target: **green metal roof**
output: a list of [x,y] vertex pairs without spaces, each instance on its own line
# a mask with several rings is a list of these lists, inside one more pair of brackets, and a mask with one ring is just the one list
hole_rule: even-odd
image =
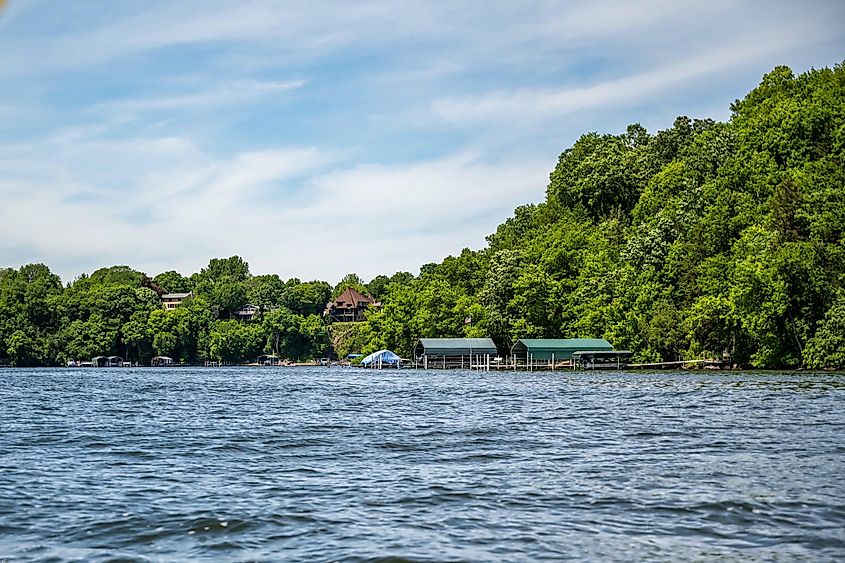
[[422,338],[416,347],[417,355],[425,354],[430,355],[451,355],[490,354],[495,355],[497,352],[496,347],[491,338]]
[[535,359],[551,359],[552,353],[556,359],[568,359],[572,357],[572,353],[578,351],[613,351],[613,346],[604,339],[582,338],[573,339],[520,339],[512,346],[512,354],[523,356],[528,353]]

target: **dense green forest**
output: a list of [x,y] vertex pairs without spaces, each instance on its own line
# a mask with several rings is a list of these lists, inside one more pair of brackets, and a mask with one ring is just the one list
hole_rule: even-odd
[[[333,343],[339,353],[390,348],[407,357],[417,337],[492,336],[503,352],[519,337],[603,337],[642,360],[723,356],[742,366],[767,367],[844,368],[845,364],[845,71],[841,65],[795,76],[787,67],[774,68],[748,96],[733,103],[728,123],[679,117],[672,127],[652,135],[635,123],[620,135],[587,133],[562,153],[550,177],[545,202],[522,206],[488,238],[488,247],[422,266],[417,277],[405,272],[377,277],[366,284],[352,273],[333,288],[326,282],[283,281],[276,275],[252,276],[241,258],[212,259],[207,268],[186,278],[172,270],[150,278],[125,266],[101,269],[66,286],[42,264],[0,271],[0,355],[15,365],[46,365],[111,353],[144,363],[154,354],[169,355],[187,363],[211,359],[240,362],[267,351],[298,360],[326,355]],[[325,326],[321,314],[329,298],[351,285],[370,293],[384,304],[354,328]],[[159,294],[190,289],[197,297],[171,312],[161,308]],[[247,302],[263,308],[252,322],[233,320],[233,312]]]

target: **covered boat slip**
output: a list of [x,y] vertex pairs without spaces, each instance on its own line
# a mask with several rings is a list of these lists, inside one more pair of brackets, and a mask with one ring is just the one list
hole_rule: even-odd
[[614,357],[614,363],[623,358],[627,358],[630,354],[624,351],[614,351],[612,346],[606,339],[582,338],[571,339],[520,339],[511,348],[512,365],[513,369],[525,369],[529,370],[544,369],[572,369],[585,366],[584,362],[588,360],[594,364],[599,358]]
[[363,367],[375,369],[392,368],[400,368],[402,365],[402,359],[392,351],[384,349],[370,354],[362,359],[361,364]]
[[130,367],[130,362],[125,362],[122,357],[116,356],[99,356],[92,358],[91,363],[92,367]]
[[628,361],[633,353],[626,350],[612,350],[610,351],[577,351],[572,354],[573,358],[573,370],[577,366],[578,368],[591,370],[600,369],[620,369],[628,367]]
[[615,350],[607,340],[587,338],[559,339],[520,339],[512,346],[510,357],[504,358],[498,356],[496,347],[491,338],[426,338],[419,341],[414,350],[414,366],[426,369],[441,369],[522,370],[528,371],[566,369],[618,369],[626,366],[631,353],[623,350]]
[[151,359],[151,367],[171,367],[175,364],[173,358],[166,356],[156,356]]
[[497,352],[496,346],[491,338],[424,338],[419,340],[414,349],[414,366],[426,369],[457,369],[484,368],[489,369],[496,364]]

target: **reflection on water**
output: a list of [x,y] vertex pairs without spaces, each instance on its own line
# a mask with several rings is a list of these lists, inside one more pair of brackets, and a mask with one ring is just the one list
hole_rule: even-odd
[[262,368],[248,369],[3,370],[0,391],[0,559],[23,560],[314,560],[482,560],[531,561],[541,558],[652,560],[836,560],[845,557],[845,420],[843,374],[726,372],[574,373],[371,371],[331,368]]

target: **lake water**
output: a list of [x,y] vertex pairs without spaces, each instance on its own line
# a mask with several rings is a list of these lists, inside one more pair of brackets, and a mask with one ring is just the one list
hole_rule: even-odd
[[686,373],[493,373],[421,371],[374,371],[316,368],[0,370],[0,561],[226,560],[529,561],[541,560],[840,560],[845,558],[845,374]]

